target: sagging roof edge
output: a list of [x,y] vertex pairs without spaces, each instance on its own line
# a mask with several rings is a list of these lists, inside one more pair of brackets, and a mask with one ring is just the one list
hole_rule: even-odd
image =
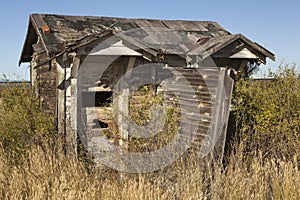
[[[31,54],[30,59],[28,55],[26,55],[26,51],[33,51],[32,46],[33,44],[37,42],[38,37],[41,39],[42,45],[47,54],[49,53],[47,46],[44,41],[40,31],[39,30],[40,27],[39,26],[35,18],[38,17],[40,17],[42,15],[32,14],[29,17],[29,23],[25,41],[24,44],[21,55],[19,59],[19,66],[20,66],[22,62],[28,62],[32,59],[31,58],[33,52],[29,53]],[[37,37],[35,42],[32,41],[34,36],[36,36]],[[29,49],[31,50],[28,50]]]

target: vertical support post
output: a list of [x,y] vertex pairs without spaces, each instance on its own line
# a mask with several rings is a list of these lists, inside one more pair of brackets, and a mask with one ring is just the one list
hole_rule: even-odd
[[[223,82],[225,89],[225,97],[223,101],[223,115],[224,123],[221,131],[221,136],[219,139],[217,144],[216,145],[217,149],[218,147],[222,150],[219,150],[222,152],[220,157],[218,158],[221,160],[223,160],[225,144],[226,140],[227,130],[230,112],[230,108],[232,95],[233,91],[234,84],[234,80],[230,77],[230,69],[226,69],[226,72],[224,76],[224,84]],[[220,145],[219,143],[220,141]]]
[[72,103],[71,78],[71,71],[72,63],[71,66],[66,67],[65,70],[65,111],[65,129],[66,133],[65,135],[66,147],[66,151],[67,155],[71,155],[73,152],[74,151],[72,146],[73,137],[71,125],[72,118],[71,117]]
[[214,142],[214,146],[213,157],[218,160],[221,161],[223,158],[225,144],[226,136],[226,132],[228,123],[230,106],[233,87],[234,82],[232,78],[229,76],[228,69],[224,68],[220,68],[219,79],[218,81],[216,102],[214,117],[213,136],[212,141]]
[[131,71],[129,70],[132,70],[136,59],[136,57],[132,56],[130,57],[129,58],[129,59],[126,71],[125,78],[128,79],[131,77]]
[[121,137],[119,143],[122,148],[128,148],[127,142],[128,140],[128,127],[126,122],[125,121],[129,113],[128,107],[129,105],[129,89],[125,88],[127,89],[123,89],[121,93],[118,98],[118,111],[119,109],[118,116],[118,121]]
[[79,68],[80,62],[80,57],[74,55],[73,58],[72,63],[71,63],[69,68],[67,68],[66,73],[67,71],[66,78],[67,82],[66,93],[66,133],[67,153],[77,156],[77,95],[78,97],[77,90],[77,73]]
[[34,93],[35,96],[38,97],[37,84],[37,69],[34,69],[35,65],[36,67],[36,62],[31,61],[30,72],[31,88],[33,89]]
[[63,63],[61,58],[59,59],[58,59],[56,64],[57,68],[57,78],[56,76],[57,82],[57,90],[56,94],[57,98],[57,122],[58,132],[59,136],[64,137],[65,135],[65,116],[64,118],[65,112],[64,110],[65,106],[65,86],[64,82],[65,80],[65,76],[64,63]]
[[[118,97],[117,102],[117,108],[119,112],[118,113],[117,120],[119,125],[120,135],[119,145],[123,148],[126,149],[128,148],[128,139],[129,134],[128,129],[128,123],[126,123],[127,118],[129,114],[129,90],[130,89],[126,88],[126,84],[127,83],[123,82],[118,86],[122,89]],[[136,59],[136,57],[130,55],[126,69],[124,65],[124,67],[122,73],[125,77],[124,81],[125,81],[130,78],[131,74],[131,70],[133,69]]]
[[80,62],[80,58],[74,55],[70,59],[70,55],[64,55],[63,58],[59,57],[57,65],[57,81],[58,85],[57,96],[57,112],[58,132],[63,138],[65,142],[65,151],[67,155],[77,155],[77,72]]

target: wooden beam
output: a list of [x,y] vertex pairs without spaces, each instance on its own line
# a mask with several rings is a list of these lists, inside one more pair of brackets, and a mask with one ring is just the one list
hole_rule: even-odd
[[[63,62],[62,59],[56,59],[57,74],[56,78],[57,86],[56,94],[57,98],[56,97],[57,105],[57,118],[58,134],[62,137],[66,136],[65,135],[65,93],[64,89],[65,73],[64,67],[65,67]],[[37,69],[32,69],[35,70]]]
[[127,144],[129,134],[128,129],[127,119],[129,112],[129,89],[126,88],[121,91],[121,94],[118,95],[118,102],[117,106],[118,112],[117,120],[118,120],[119,129],[121,137],[119,141],[120,146],[124,149],[127,149],[128,145],[128,142]]
[[130,56],[129,59],[125,75],[125,78],[128,79],[131,77],[132,70],[135,63],[136,57],[134,56]]
[[230,76],[230,69],[226,69],[222,68],[221,71],[223,72],[219,75],[223,76],[222,80],[223,81],[218,84],[219,85],[218,89],[222,88],[223,87],[222,91],[218,91],[218,96],[220,96],[216,98],[221,98],[222,103],[218,105],[217,109],[219,109],[219,115],[217,116],[219,121],[217,124],[218,126],[218,130],[220,133],[219,137],[215,145],[214,152],[214,158],[217,160],[222,161],[224,156],[224,151],[226,139],[227,130],[229,118],[231,101],[232,93],[233,91],[234,81]]

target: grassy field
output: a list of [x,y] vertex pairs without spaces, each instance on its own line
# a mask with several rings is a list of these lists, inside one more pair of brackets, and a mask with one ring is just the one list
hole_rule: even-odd
[[283,67],[274,75],[275,79],[269,83],[259,82],[239,81],[236,85],[233,101],[233,108],[229,135],[231,135],[226,156],[226,162],[210,164],[191,156],[187,159],[178,161],[171,166],[156,173],[142,174],[122,174],[106,168],[96,168],[81,159],[65,155],[59,138],[56,134],[50,118],[39,110],[39,102],[28,93],[26,89],[16,88],[8,89],[1,93],[2,103],[0,110],[1,117],[0,122],[0,199],[139,199],[264,199],[300,199],[300,83],[299,74],[295,68]]
[[232,155],[232,159],[226,168],[218,165],[214,166],[214,173],[203,173],[203,164],[191,160],[188,167],[179,163],[175,169],[169,169],[159,173],[153,174],[143,174],[137,175],[123,174],[122,178],[118,177],[117,173],[110,171],[100,171],[96,169],[89,169],[75,158],[65,157],[63,152],[54,152],[48,149],[46,150],[39,147],[32,147],[28,155],[22,161],[22,165],[15,166],[11,166],[6,158],[1,153],[0,160],[0,195],[1,199],[139,199],[248,199],[299,199],[300,195],[300,171],[296,160],[285,162],[272,159],[262,162],[262,157],[255,157],[246,165],[237,155]]

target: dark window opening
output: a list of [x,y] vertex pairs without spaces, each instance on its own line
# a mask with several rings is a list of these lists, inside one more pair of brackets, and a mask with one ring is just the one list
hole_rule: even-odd
[[112,102],[112,92],[102,91],[100,92],[83,92],[82,95],[82,106],[85,107],[98,107],[109,106]]
[[108,128],[108,123],[102,121],[97,119],[95,119],[92,121],[96,124],[92,126],[93,129],[102,128]]

